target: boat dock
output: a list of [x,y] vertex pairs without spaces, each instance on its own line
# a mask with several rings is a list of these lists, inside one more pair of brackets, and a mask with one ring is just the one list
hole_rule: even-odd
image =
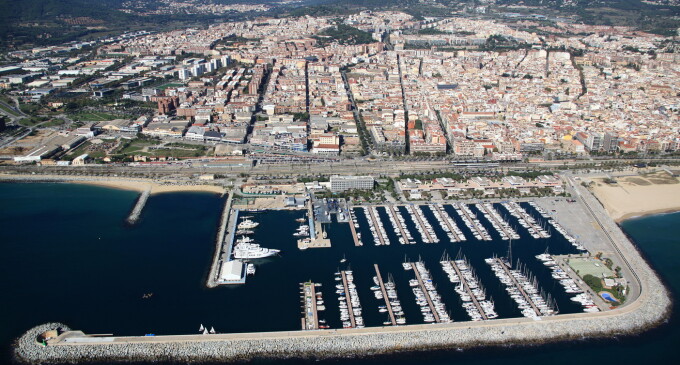
[[538,318],[542,315],[540,311],[536,306],[530,296],[526,293],[524,289],[512,274],[509,268],[504,261],[499,258],[494,258],[495,262],[499,264],[512,281],[514,285],[519,291],[525,299],[530,305]]
[[453,261],[448,261],[449,265],[453,268],[460,279],[461,280],[461,284],[469,296],[482,317],[483,320],[489,320],[485,313],[479,302],[468,285],[467,280],[463,275],[457,264]]
[[[536,222],[532,216],[522,207],[517,203],[515,207],[516,211],[521,218],[529,225],[531,229],[533,229],[536,234],[543,236],[545,237],[543,238],[549,238],[550,236],[546,234],[542,234],[542,232],[546,232],[541,227],[536,225],[535,222]],[[546,237],[544,236],[546,235],[548,236]]]
[[389,204],[385,206],[385,208],[390,210],[393,216],[395,217],[394,222],[398,229],[401,233],[401,236],[405,239],[403,240],[407,240],[407,237],[409,237],[406,232],[404,227],[402,226],[401,221],[397,218],[399,213],[395,210],[393,205]]
[[413,216],[417,219],[419,223],[422,228],[422,232],[421,233],[425,235],[427,239],[428,243],[433,243],[438,240],[435,238],[433,239],[428,230],[426,226],[421,218],[419,213],[414,209],[414,213]]
[[345,296],[347,303],[351,326],[352,328],[356,328],[356,321],[355,319],[353,307],[350,302],[350,295],[346,274],[345,270],[341,271],[341,275],[344,288]]
[[414,271],[420,287],[427,301],[429,307],[435,319],[436,324],[441,322],[439,315],[437,311],[426,287],[418,270],[415,263],[411,262],[410,264],[413,271]]
[[371,207],[365,207],[363,212],[369,212],[368,216],[371,220],[374,227],[376,231],[376,235],[378,236],[381,245],[385,245],[390,243],[385,243],[385,238],[384,238],[380,228],[382,226],[380,218],[375,216]]
[[[229,194],[229,195],[225,202],[221,217],[220,224],[215,241],[215,250],[213,260],[207,282],[207,287],[212,288],[224,283],[218,283],[219,276],[222,262],[230,260],[231,250],[234,240],[234,232],[236,231],[236,227],[239,211],[237,210],[232,211],[231,209],[233,198],[233,194]],[[245,276],[244,274],[243,282],[245,282]],[[230,236],[226,236],[228,232]],[[228,251],[228,255],[224,253]]]
[[355,246],[363,246],[363,245],[361,241],[358,237],[356,230],[356,228],[354,225],[354,220],[355,220],[353,211],[350,207],[348,210],[348,214],[352,216],[349,222],[350,227]]
[[301,293],[304,311],[303,314],[303,318],[301,319],[302,329],[305,330],[315,330],[319,329],[319,321],[317,307],[316,291],[315,284],[310,281],[301,284],[302,288],[302,293]]
[[[464,207],[459,207],[459,209],[459,210],[466,218],[471,223],[471,227],[468,227],[472,230],[478,234],[482,239],[483,241],[487,234],[488,236],[488,232],[482,231],[478,226],[475,221],[476,218],[474,216],[470,216]],[[455,204],[465,204],[463,203],[454,203],[454,206],[454,207],[458,207]]]
[[126,220],[127,223],[131,224],[135,224],[139,219],[142,211],[149,197],[151,192],[151,187],[141,193],[137,201],[130,214]]
[[458,227],[453,227],[446,218],[451,218],[445,210],[441,208],[438,204],[429,204],[430,208],[437,210],[443,219],[442,219],[448,228],[449,228],[450,232],[455,238],[457,242],[463,241],[460,236],[456,233],[456,228]]
[[393,326],[397,324],[396,320],[390,301],[386,290],[384,284],[379,268],[378,264],[374,264],[374,266],[381,290],[388,312],[390,319],[391,322]]
[[[516,233],[508,230],[506,227],[507,222],[503,221],[499,221],[499,220],[494,213],[498,214],[497,213],[494,208],[489,208],[483,204],[477,204],[476,206],[484,213],[486,218],[492,221],[494,228],[500,229],[507,237],[512,237]],[[493,209],[495,212],[490,211]]]

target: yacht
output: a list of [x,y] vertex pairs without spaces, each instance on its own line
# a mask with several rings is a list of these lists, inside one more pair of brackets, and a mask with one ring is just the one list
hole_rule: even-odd
[[253,242],[255,241],[248,237],[243,237],[240,239],[238,239],[236,245],[233,249],[233,254],[235,259],[252,259],[268,257],[278,254],[281,250],[264,248]]
[[248,218],[246,218],[240,223],[239,223],[237,228],[240,230],[246,230],[254,228],[258,226],[260,224],[258,223],[253,221]]

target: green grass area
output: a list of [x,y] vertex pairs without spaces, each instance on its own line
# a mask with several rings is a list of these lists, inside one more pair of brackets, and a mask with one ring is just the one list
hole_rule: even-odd
[[45,123],[40,126],[42,127],[55,127],[64,125],[66,123],[63,119],[55,118],[50,121]]
[[39,104],[27,103],[25,104],[20,104],[19,107],[21,111],[29,115],[36,113],[41,107]]
[[623,296],[619,287],[613,288],[605,288],[603,285],[603,281],[599,278],[592,275],[584,275],[583,279],[586,284],[597,293],[606,292],[610,293],[619,303],[612,303],[612,305],[617,306],[625,302],[625,296]]
[[116,115],[107,113],[97,112],[83,112],[85,113],[69,114],[70,118],[74,120],[93,121],[108,121],[118,119],[122,119],[123,117]]
[[161,143],[161,141],[152,139],[136,139],[131,141],[130,141],[123,144],[116,153],[117,154],[129,155],[134,154],[139,154],[145,147],[157,145]]
[[13,110],[7,107],[3,104],[0,104],[0,109],[1,109],[5,112],[13,116],[19,116],[19,114]]

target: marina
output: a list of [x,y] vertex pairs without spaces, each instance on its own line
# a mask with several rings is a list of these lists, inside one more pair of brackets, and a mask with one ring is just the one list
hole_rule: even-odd
[[369,227],[375,239],[377,236],[377,240],[375,240],[375,245],[382,245],[380,246],[390,245],[390,242],[384,227],[383,223],[378,214],[375,206],[371,206],[363,209],[364,211],[368,211],[370,219],[369,223]]
[[442,205],[437,203],[438,204],[430,204],[428,205],[439,222],[442,228],[448,235],[451,243],[465,241],[467,240],[463,233],[452,218],[448,214],[444,209]]
[[519,203],[515,202],[508,202],[502,204],[510,213],[510,214],[518,219],[519,224],[526,228],[531,236],[536,239],[543,238],[550,238],[551,236],[549,232],[541,226],[538,223]]
[[394,205],[388,204],[386,207],[386,212],[389,218],[391,223],[396,230],[395,232],[399,238],[399,242],[402,244],[415,244],[415,241],[412,235],[405,226],[405,221],[398,209],[394,209]]
[[[338,260],[346,256],[352,264],[353,283],[363,303],[372,294],[369,289],[372,275],[376,275],[374,264],[378,263],[382,274],[393,273],[395,288],[401,293],[409,288],[409,280],[414,274],[399,270],[404,254],[421,256],[424,267],[438,264],[445,248],[441,245],[394,246],[387,250],[369,245],[358,247],[353,245],[349,227],[333,222],[327,226],[328,237],[334,241],[334,246],[326,250],[295,251],[295,238],[293,234],[299,225],[300,211],[269,211],[244,213],[254,216],[250,220],[259,224],[249,236],[263,246],[282,251],[282,256],[265,258],[257,262],[257,275],[245,285],[234,286],[228,289],[206,290],[196,279],[204,275],[205,263],[213,252],[215,231],[220,225],[219,213],[224,205],[224,200],[215,200],[210,207],[215,213],[206,230],[196,225],[196,230],[182,235],[184,229],[171,229],[166,233],[157,226],[167,226],[166,201],[172,197],[162,195],[150,200],[147,207],[149,215],[135,230],[147,230],[163,238],[161,243],[149,242],[148,250],[152,252],[177,252],[160,260],[128,258],[124,253],[134,246],[120,244],[120,251],[126,259],[132,261],[130,268],[140,280],[131,284],[140,294],[134,296],[144,304],[135,303],[143,320],[138,323],[113,322],[83,313],[85,325],[77,324],[73,327],[83,329],[84,333],[115,333],[117,337],[111,340],[117,343],[131,343],[130,351],[137,351],[135,343],[143,341],[143,333],[156,333],[157,341],[193,341],[193,337],[167,336],[179,333],[195,333],[199,323],[214,325],[222,333],[199,337],[215,340],[216,348],[231,348],[239,354],[249,353],[240,350],[259,348],[273,349],[275,345],[280,346],[279,337],[268,347],[256,347],[260,342],[239,349],[221,344],[218,339],[263,338],[261,333],[283,331],[280,336],[295,336],[302,332],[321,337],[314,347],[329,340],[334,331],[301,331],[300,297],[295,288],[310,278],[315,278],[314,282],[322,283],[324,288],[333,288],[333,272]],[[437,284],[441,302],[446,304],[456,322],[441,328],[459,328],[466,331],[452,333],[453,343],[464,343],[469,336],[471,341],[498,335],[503,331],[510,337],[524,332],[526,336],[570,322],[570,318],[583,318],[577,328],[599,327],[609,331],[619,324],[608,325],[610,318],[615,318],[620,309],[603,313],[582,313],[584,308],[580,303],[570,300],[574,293],[566,296],[564,286],[558,285],[549,270],[540,271],[545,265],[534,258],[545,251],[548,244],[552,255],[567,255],[575,253],[574,247],[559,234],[548,239],[535,241],[525,235],[515,243],[514,256],[527,263],[527,270],[535,273],[535,282],[549,294],[553,294],[560,308],[560,315],[552,317],[540,317],[551,326],[531,327],[517,312],[512,298],[500,285],[494,285],[496,279],[484,263],[484,258],[504,252],[507,247],[494,235],[496,240],[484,245],[462,241],[460,248],[478,275],[479,283],[485,285],[488,298],[493,298],[500,319],[489,322],[488,327],[476,327],[463,310],[444,273],[438,267],[430,273],[431,285]],[[436,333],[441,327],[434,325],[423,326],[423,317],[419,306],[414,304],[410,293],[404,293],[403,310],[413,331],[423,328]],[[375,310],[375,302],[369,301],[362,315],[366,328],[354,330],[379,331],[388,314]],[[162,320],[170,313],[162,308],[172,307],[174,302],[192,312],[201,312],[200,316],[188,315],[187,321],[168,323]],[[333,299],[331,305],[326,301],[328,326],[339,331],[353,331],[354,329],[343,330],[343,322],[338,320],[338,306]],[[173,283],[172,288],[152,287],[143,281],[145,275],[155,278],[159,275]],[[119,248],[109,242],[96,248],[98,255],[115,257]],[[191,210],[187,207],[186,215],[194,215],[204,220],[205,200]],[[271,293],[266,300],[250,300],[248,309],[243,312],[243,301],[234,298],[256,297],[262,293]],[[84,344],[86,340],[74,335],[71,341],[57,346],[77,352],[69,343]],[[564,228],[582,235],[587,231],[579,231],[580,226],[569,225],[569,221],[565,219]],[[337,338],[338,349],[357,349],[346,343],[343,339]],[[77,288],[90,295],[98,295],[88,281],[88,288]],[[215,316],[200,308],[213,308],[223,314]],[[425,331],[421,337],[439,339],[438,335]],[[365,343],[367,338],[360,332],[356,344]],[[155,293],[151,299],[139,299],[142,293]],[[102,310],[115,312],[115,308],[104,303]],[[375,337],[376,344],[392,338],[388,337]],[[367,223],[360,214],[358,224],[365,227]],[[407,219],[405,226],[412,230],[415,224]],[[172,292],[182,289],[182,297],[172,296]],[[118,220],[127,213],[127,207],[122,207]],[[69,270],[70,259],[64,257],[66,265],[62,270]],[[52,313],[68,313],[69,306],[59,312],[48,309]],[[235,313],[258,314],[243,318]],[[605,314],[607,317],[577,317]],[[425,209],[426,216],[432,221],[432,215]],[[435,223],[436,233],[441,236],[441,231]],[[125,310],[129,307],[126,303],[119,303]],[[408,339],[407,334],[394,341]],[[546,338],[546,334],[541,332],[539,338]],[[384,328],[404,328],[390,325]],[[170,272],[163,267],[174,267]],[[107,303],[110,297],[103,293]],[[251,336],[246,332],[258,332]],[[659,303],[656,299],[648,304]],[[74,295],[68,291],[65,296]]]
[[474,205],[483,213],[484,217],[488,219],[494,228],[500,235],[502,240],[514,239],[516,240],[520,238],[519,234],[514,230],[506,220],[502,218],[498,212],[491,203],[478,203]]
[[391,300],[397,298],[390,298],[390,294],[389,296],[386,287],[385,289],[385,284],[382,278],[378,264],[374,264],[376,275],[376,279],[378,286],[379,284],[379,289],[385,302],[385,308],[389,316],[389,320],[391,325],[397,325],[397,321],[392,307]]
[[[460,296],[463,302],[463,306],[473,321],[486,320],[499,317],[494,310],[493,302],[486,300],[485,290],[481,287],[468,262],[464,258],[452,261],[447,259],[441,261],[442,267],[450,276],[452,282],[457,283],[456,291]],[[449,271],[453,268],[453,272]]]
[[429,323],[448,323],[452,322],[433,283],[429,272],[422,261],[416,262],[405,262],[403,265],[405,269],[414,271],[416,277],[415,281],[409,281],[424,318],[424,322]]
[[540,294],[535,282],[531,281],[519,270],[513,270],[508,262],[502,258],[494,257],[486,260],[501,282],[506,285],[506,289],[510,295],[515,301],[525,317],[539,320],[541,316],[553,315],[557,313]]
[[325,308],[321,292],[316,289],[318,287],[322,284],[310,282],[301,283],[301,292],[303,313],[302,322],[302,330],[317,330],[323,327],[327,328],[327,326],[321,325],[321,327],[318,312],[325,310]]
[[356,230],[359,226],[358,222],[355,215],[354,214],[353,209],[348,209],[348,215],[350,219],[348,223],[350,228],[354,244],[354,245],[358,247],[363,245],[362,241],[361,241]]
[[336,274],[336,278],[340,276],[342,283],[335,286],[339,290],[343,291],[339,295],[340,318],[343,323],[343,328],[363,328],[364,324],[362,314],[362,310],[353,276],[353,272],[350,270],[343,270]]
[[422,211],[419,206],[415,205],[406,205],[405,208],[412,218],[415,224],[417,229],[421,236],[423,243],[435,243],[439,242],[439,240],[432,229],[431,225],[427,221],[424,217]]
[[484,226],[480,222],[465,203],[454,203],[453,206],[456,212],[462,219],[465,224],[472,232],[474,236],[477,240],[492,241],[492,239],[490,235]]

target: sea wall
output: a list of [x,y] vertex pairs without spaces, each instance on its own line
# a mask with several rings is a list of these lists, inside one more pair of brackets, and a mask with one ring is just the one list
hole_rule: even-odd
[[62,343],[44,346],[35,341],[37,336],[47,330],[66,326],[62,324],[53,323],[35,327],[22,336],[16,343],[15,356],[20,362],[48,364],[58,362],[111,362],[171,360],[181,362],[237,362],[267,358],[315,358],[319,359],[358,356],[405,351],[418,351],[440,348],[467,348],[492,345],[515,344],[537,344],[565,340],[639,333],[664,321],[669,312],[671,302],[666,289],[650,269],[644,276],[646,290],[636,301],[622,308],[608,312],[560,315],[535,321],[524,318],[497,320],[485,322],[461,322],[445,325],[418,325],[382,328],[286,332],[175,336],[139,337],[117,337],[111,342],[89,343]]

